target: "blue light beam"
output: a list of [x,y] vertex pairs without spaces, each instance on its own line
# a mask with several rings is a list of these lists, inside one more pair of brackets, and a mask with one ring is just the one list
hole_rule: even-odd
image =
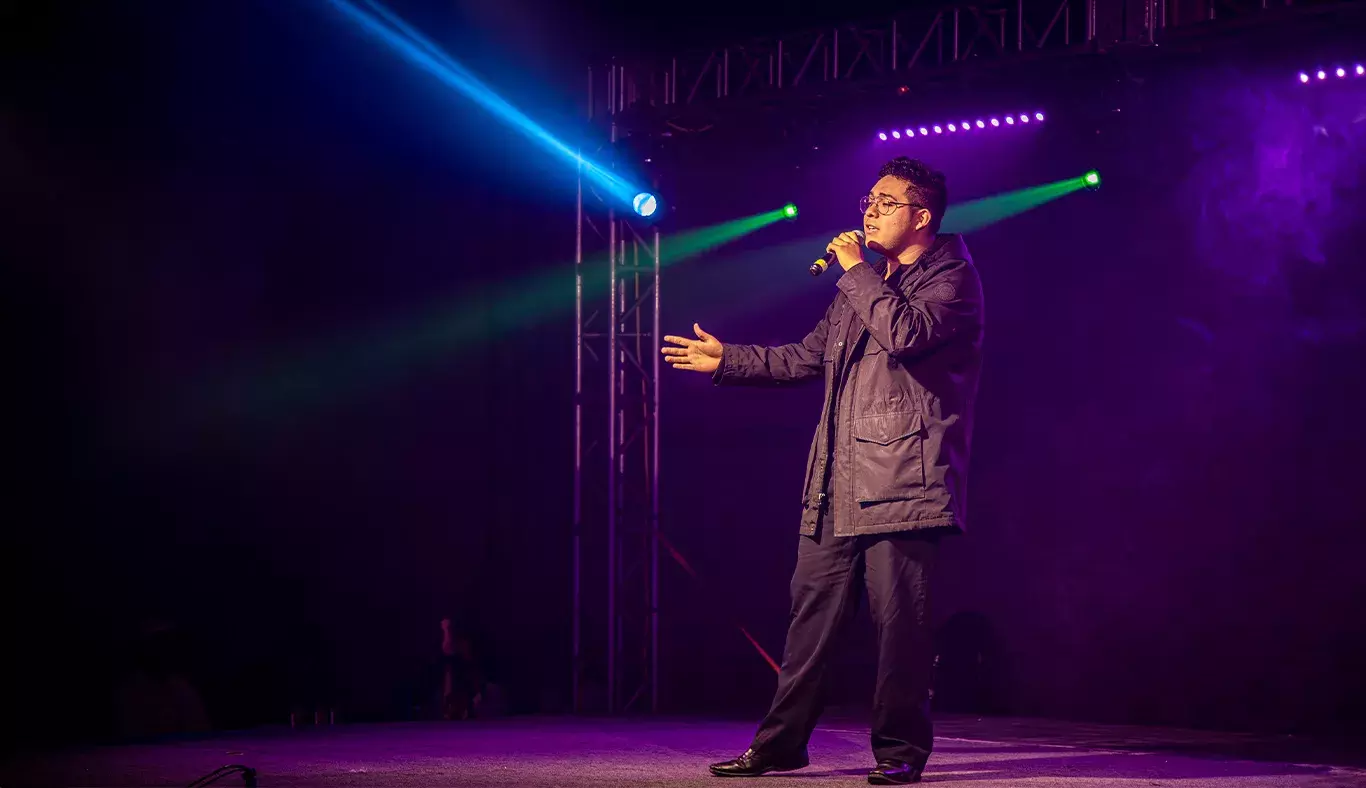
[[625,204],[631,204],[634,196],[642,191],[632,186],[619,176],[582,157],[525,114],[492,90],[473,74],[454,60],[432,41],[388,9],[373,0],[362,0],[368,11],[347,0],[328,0],[345,16],[400,55],[429,73],[445,84],[456,89],[536,144],[575,167],[582,167],[583,174],[591,179],[613,198]]

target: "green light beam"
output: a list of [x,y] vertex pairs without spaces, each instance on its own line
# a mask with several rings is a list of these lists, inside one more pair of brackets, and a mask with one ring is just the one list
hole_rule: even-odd
[[1092,171],[1084,175],[979,199],[952,206],[946,212],[943,228],[943,232],[964,233],[980,229],[1028,211],[1064,196],[1084,189],[1097,187],[1100,182],[1099,173]]
[[[201,424],[206,420],[234,420],[277,413],[286,408],[332,402],[389,384],[406,375],[459,363],[458,351],[463,344],[563,316],[573,308],[575,267],[568,264],[521,281],[501,285],[488,295],[446,304],[383,328],[375,328],[321,344],[277,351],[268,357],[214,378],[193,401],[189,418]],[[676,264],[791,216],[790,205],[779,209],[661,237],[660,267]],[[606,252],[584,261],[582,268],[585,298],[605,297],[610,274]],[[642,259],[628,262],[648,266],[653,250],[641,249]],[[645,247],[651,246],[652,233],[641,232]]]
[[795,206],[785,206],[782,208],[673,235],[661,238],[661,266],[673,264],[729,242],[776,222],[795,216]]

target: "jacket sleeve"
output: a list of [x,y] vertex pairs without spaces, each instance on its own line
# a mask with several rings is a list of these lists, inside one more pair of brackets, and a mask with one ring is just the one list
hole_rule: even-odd
[[756,386],[787,385],[824,377],[823,358],[829,326],[829,311],[801,342],[774,347],[724,343],[721,363],[713,374],[713,382],[718,385],[739,385]]
[[909,297],[886,283],[873,266],[864,263],[845,271],[837,282],[874,340],[893,356],[908,357],[927,352],[963,334],[976,331],[981,323],[981,286],[976,270],[968,261],[958,260],[947,263]]

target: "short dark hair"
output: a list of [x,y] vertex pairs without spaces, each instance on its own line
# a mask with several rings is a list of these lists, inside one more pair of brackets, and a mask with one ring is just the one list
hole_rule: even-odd
[[904,181],[908,184],[907,190],[911,200],[927,209],[931,215],[929,230],[934,233],[939,232],[948,199],[945,174],[933,169],[923,162],[902,155],[883,165],[878,174],[879,178],[891,176]]

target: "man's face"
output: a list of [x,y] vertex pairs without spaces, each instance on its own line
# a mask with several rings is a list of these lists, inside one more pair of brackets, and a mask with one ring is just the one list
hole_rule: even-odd
[[929,211],[915,204],[908,192],[908,182],[893,176],[884,176],[873,185],[867,197],[867,205],[864,215],[864,229],[868,248],[885,255],[894,256],[908,247],[918,234],[929,223]]

